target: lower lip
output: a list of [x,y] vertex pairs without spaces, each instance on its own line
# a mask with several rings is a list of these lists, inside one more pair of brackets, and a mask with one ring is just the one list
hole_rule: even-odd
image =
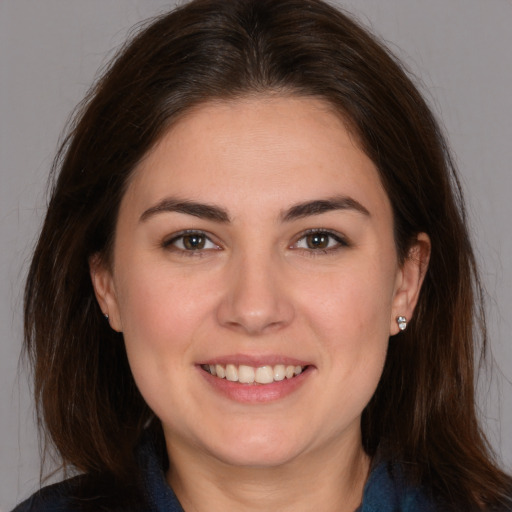
[[313,367],[308,367],[300,374],[290,379],[285,379],[268,384],[247,384],[230,381],[224,378],[222,379],[212,375],[199,366],[198,368],[205,379],[216,391],[230,399],[242,403],[263,403],[276,401],[285,397],[291,394],[304,384],[310,375]]

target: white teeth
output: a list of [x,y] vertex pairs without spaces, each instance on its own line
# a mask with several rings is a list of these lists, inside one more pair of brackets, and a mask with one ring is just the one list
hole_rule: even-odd
[[215,366],[216,374],[220,379],[225,378],[226,374],[226,372],[224,366],[218,364],[216,365]]
[[235,365],[229,363],[226,367],[226,379],[234,382],[238,381],[238,371]]
[[273,368],[269,366],[265,366],[257,368],[255,376],[255,381],[258,383],[263,384],[267,384],[273,382],[273,377],[274,371],[273,373]]
[[238,378],[239,382],[244,383],[253,383],[255,379],[255,372],[254,368],[248,366],[242,365],[240,365],[238,369]]
[[267,384],[292,378],[302,373],[305,367],[299,366],[278,364],[274,366],[269,366],[253,367],[245,365],[226,364],[228,365],[215,364],[217,365],[203,365],[203,369],[207,371],[212,375],[222,379],[225,378],[230,381],[235,382],[239,382],[245,384]]
[[275,381],[279,381],[284,380],[285,376],[286,369],[284,365],[276,365],[274,368],[274,373],[273,377]]

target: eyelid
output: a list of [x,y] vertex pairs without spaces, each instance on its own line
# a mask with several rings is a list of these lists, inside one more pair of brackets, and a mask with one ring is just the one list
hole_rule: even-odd
[[[165,249],[171,250],[188,256],[199,255],[205,252],[215,250],[222,250],[220,243],[218,243],[213,235],[203,230],[197,229],[187,229],[174,233],[167,237],[162,241],[161,246]],[[330,252],[334,252],[343,247],[349,247],[351,244],[343,234],[333,230],[325,228],[314,228],[304,231],[295,237],[295,241],[290,246],[291,249],[297,249],[305,251],[309,253],[320,253],[324,254]],[[297,244],[306,237],[315,234],[324,234],[332,239],[336,242],[336,246],[324,248],[305,248],[297,247]],[[193,250],[189,250],[175,246],[175,242],[188,235],[197,235],[203,237],[216,247],[204,248]]]
[[[161,245],[164,249],[173,250],[176,252],[178,252],[189,255],[197,255],[204,252],[214,250],[220,250],[221,248],[220,244],[215,241],[213,235],[205,231],[198,229],[187,229],[174,233],[167,237],[162,241]],[[215,245],[215,249],[210,248],[206,248],[194,250],[189,250],[180,248],[175,245],[174,246],[175,242],[188,235],[197,235],[202,236],[214,245]]]
[[[313,228],[305,231],[299,234],[291,246],[293,248],[306,251],[310,253],[324,253],[333,252],[343,247],[349,247],[351,244],[345,236],[338,232],[330,229],[324,228]],[[315,234],[324,234],[334,239],[337,243],[336,247],[331,247],[323,249],[319,248],[315,249],[305,248],[300,248],[296,245],[303,239],[310,235],[314,235]]]

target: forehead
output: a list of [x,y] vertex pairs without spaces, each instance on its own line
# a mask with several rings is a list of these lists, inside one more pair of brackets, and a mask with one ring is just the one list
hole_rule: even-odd
[[139,203],[146,207],[168,195],[181,196],[185,199],[202,200],[219,203],[233,209],[254,207],[283,208],[286,204],[339,194],[354,196],[374,204],[374,209],[389,209],[387,196],[381,185],[376,167],[361,149],[343,118],[327,103],[316,98],[263,96],[227,101],[208,102],[193,109],[171,127],[134,171],[124,202]]

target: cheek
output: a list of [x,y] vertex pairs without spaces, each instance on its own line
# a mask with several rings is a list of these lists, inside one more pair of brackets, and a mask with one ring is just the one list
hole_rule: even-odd
[[153,266],[153,272],[131,272],[129,282],[119,287],[119,295],[122,299],[119,304],[123,327],[123,333],[126,350],[131,370],[137,386],[148,405],[160,418],[165,417],[167,413],[181,407],[179,397],[187,394],[184,375],[193,364],[192,351],[194,340],[198,338],[197,327],[206,306],[196,296],[193,300],[191,292],[187,293],[180,282],[166,277]]
[[199,326],[203,324],[202,320],[210,306],[207,295],[198,293],[193,283],[173,277],[169,272],[155,265],[147,265],[142,268],[134,263],[128,279],[118,285],[119,306],[126,349],[132,370],[139,386],[143,386],[141,379],[158,379],[162,377],[169,378],[170,371],[177,366],[176,362],[188,362],[188,352],[198,334]]
[[317,276],[316,285],[304,289],[301,302],[303,310],[302,316],[307,319],[309,328],[320,342],[325,356],[322,360],[323,367],[328,369],[333,381],[332,391],[338,394],[337,401],[336,414],[344,414],[351,410],[354,417],[361,412],[372,396],[380,379],[386,357],[389,338],[389,320],[391,313],[394,281],[389,277],[393,275],[387,268],[381,268],[373,272],[369,272],[369,267],[360,263],[328,276]]
[[171,335],[174,341],[182,338],[181,333],[190,331],[198,324],[200,319],[210,307],[211,297],[200,291],[205,281],[199,276],[188,277],[183,273],[170,271],[165,265],[152,262],[148,264],[134,262],[128,267],[130,271],[123,274],[128,277],[117,286],[120,310],[125,336],[132,337],[141,342],[152,344],[162,340],[168,347]]
[[300,303],[306,317],[319,329],[323,330],[331,342],[336,343],[342,340],[353,340],[359,338],[363,343],[365,339],[372,340],[379,337],[387,340],[389,333],[389,321],[392,309],[392,302],[394,290],[394,272],[386,267],[371,269],[361,261],[337,271],[323,275],[317,275],[309,285],[302,287]]

